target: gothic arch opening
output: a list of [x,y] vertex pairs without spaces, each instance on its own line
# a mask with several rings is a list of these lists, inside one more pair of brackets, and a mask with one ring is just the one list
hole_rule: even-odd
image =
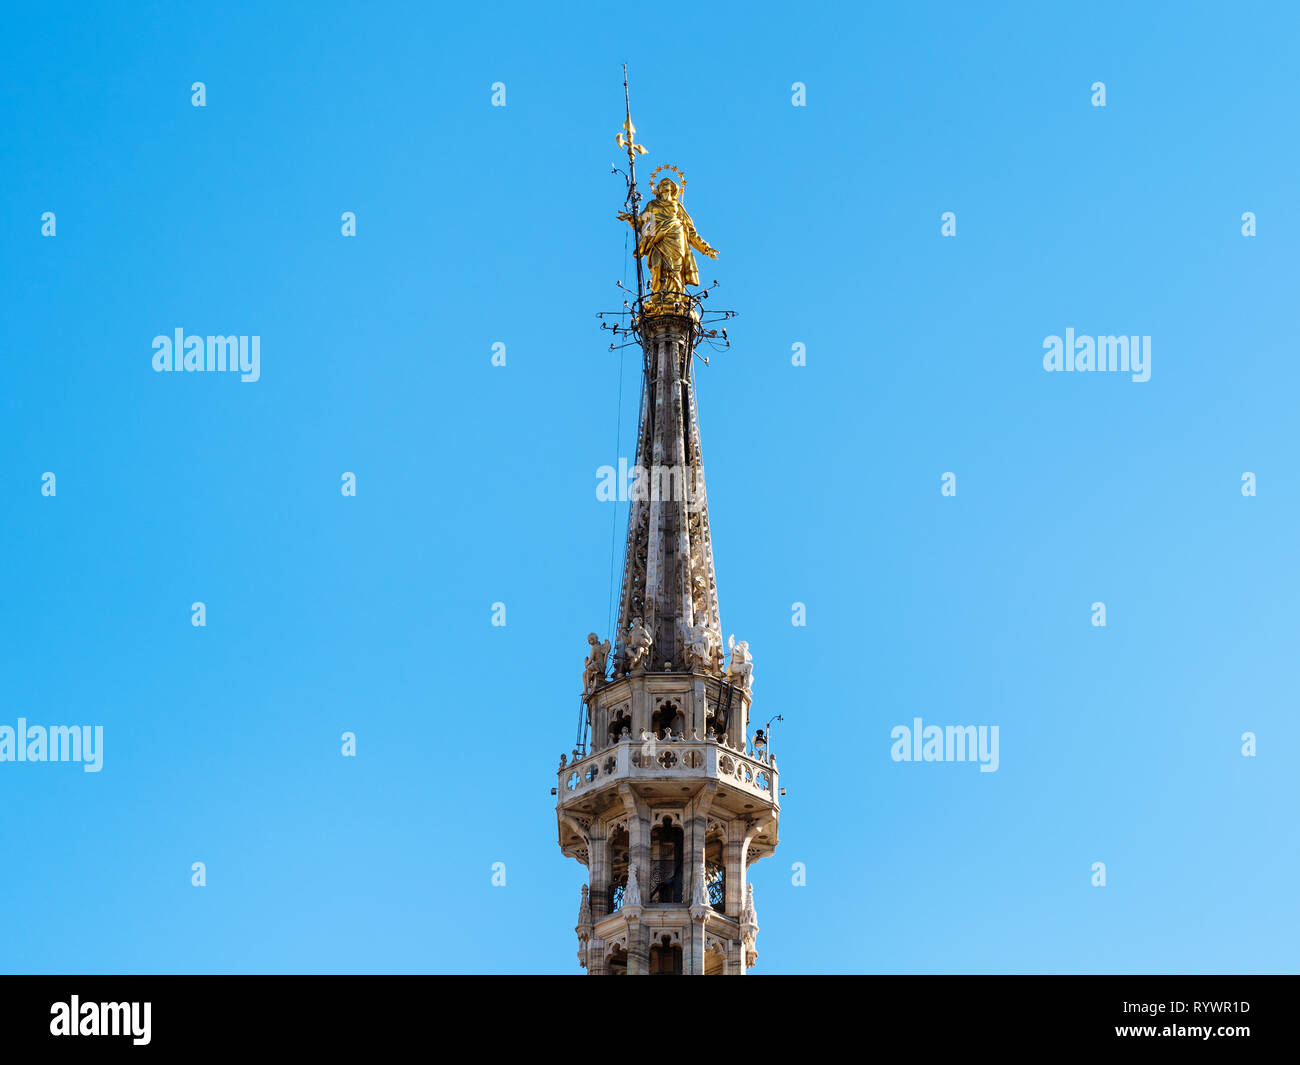
[[655,825],[651,833],[651,878],[649,902],[666,903],[680,903],[682,899],[683,831],[680,826],[673,825],[671,817],[665,816],[660,824]]
[[649,975],[681,975],[683,970],[682,959],[682,949],[680,943],[673,943],[670,935],[663,935],[657,943],[651,945],[649,960]]
[[657,739],[663,739],[665,730],[671,730],[674,736],[682,737],[686,731],[685,718],[678,703],[673,700],[669,699],[663,701],[657,709],[653,712],[651,720],[651,734]]
[[610,883],[607,913],[612,914],[621,909],[627,884],[629,859],[629,835],[626,828],[616,828],[610,836],[608,843],[610,859]]
[[705,885],[708,902],[712,909],[720,913],[725,912],[726,887],[725,842],[721,833],[716,833],[706,841],[705,852]]
[[612,711],[607,731],[609,744],[613,745],[619,742],[624,731],[631,733],[631,714],[620,707]]

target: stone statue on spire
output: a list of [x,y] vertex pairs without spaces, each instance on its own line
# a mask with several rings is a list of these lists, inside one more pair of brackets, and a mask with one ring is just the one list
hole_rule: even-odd
[[729,682],[748,692],[752,690],[753,674],[753,662],[750,655],[747,641],[736,642],[733,634],[728,639],[728,647],[731,653],[726,675]]
[[721,636],[703,623],[690,624],[683,619],[680,623],[683,636],[683,652],[685,663],[692,671],[709,674],[721,672]]
[[587,639],[590,650],[584,662],[583,675],[583,695],[590,693],[606,678],[606,665],[610,649],[610,640],[600,641],[595,633],[590,633]]
[[644,624],[642,618],[638,616],[631,622],[625,642],[625,669],[629,674],[649,667],[650,650],[654,640],[653,634]]

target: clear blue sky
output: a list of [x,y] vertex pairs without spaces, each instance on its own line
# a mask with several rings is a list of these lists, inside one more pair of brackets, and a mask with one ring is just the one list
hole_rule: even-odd
[[[1297,16],[1282,5],[1016,5],[983,12],[966,5],[459,6],[330,3],[10,7],[0,72],[4,388],[0,390],[0,723],[102,724],[105,768],[0,763],[0,969],[8,971],[577,971],[573,931],[583,870],[555,847],[553,768],[573,741],[586,632],[608,630],[611,530],[622,540],[623,509],[595,500],[596,468],[633,451],[636,353],[610,354],[594,312],[616,307],[627,264],[615,159],[626,58],[646,163],[680,165],[699,232],[719,250],[717,303],[738,310],[733,349],[699,372],[699,388],[723,623],[754,652],[758,720],[782,713],[772,741],[786,789],[778,855],[753,867],[762,954],[756,972],[1273,971],[1297,968],[1296,604],[1300,474],[1296,459]],[[261,336],[261,380],[152,372],[152,338],[175,330]],[[891,762],[889,730],[918,716],[929,723],[999,725],[1001,768]],[[1042,339],[1065,331],[1151,335],[1153,378],[1044,373]],[[340,757],[342,731],[357,732],[358,757]],[[957,212],[957,237],[940,237],[941,212]],[[191,862],[206,861],[208,887],[191,887]],[[357,498],[340,496],[342,472],[357,473]]]

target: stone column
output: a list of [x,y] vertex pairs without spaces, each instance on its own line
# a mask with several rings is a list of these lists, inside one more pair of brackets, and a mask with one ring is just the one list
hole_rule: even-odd
[[608,828],[603,820],[597,820],[592,823],[588,837],[589,887],[589,897],[593,921],[598,922],[609,914],[611,868],[610,853],[608,843]]
[[[649,892],[651,879],[650,846],[651,829],[648,806],[637,798],[630,787],[625,783],[618,786],[628,818],[629,844],[629,866],[635,866],[639,890],[643,898]],[[648,973],[649,945],[640,919],[641,907],[626,900],[622,911],[628,920],[628,975],[643,975]]]
[[600,976],[609,975],[605,957],[607,947],[603,939],[593,938],[590,942],[588,948],[588,957],[586,971],[589,976]]
[[702,915],[697,917],[693,911],[689,930],[684,943],[683,973],[689,975],[703,975],[705,970],[705,957],[704,940],[706,916]]
[[631,739],[639,745],[642,730],[649,732],[652,712],[649,697],[642,684],[635,684],[631,692]]
[[744,903],[745,858],[744,821],[731,821],[727,827],[727,840],[724,851],[725,857],[725,912],[728,917],[738,920]]
[[640,907],[628,915],[628,932],[627,975],[649,975],[649,944],[646,928],[640,919]]

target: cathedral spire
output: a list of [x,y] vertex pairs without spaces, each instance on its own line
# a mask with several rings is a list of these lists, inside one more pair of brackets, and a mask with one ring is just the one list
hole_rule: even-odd
[[[638,288],[630,327],[643,351],[643,385],[631,507],[625,551],[614,665],[616,674],[637,668],[696,671],[717,675],[722,673],[722,638],[693,372],[697,341],[718,335],[705,325],[700,296],[689,291],[700,282],[694,251],[716,260],[719,253],[700,237],[681,201],[687,182],[682,170],[666,163],[651,173],[652,197],[643,209],[635,178],[635,160],[647,150],[633,141],[629,96],[627,121],[616,142],[628,152],[626,209],[617,216],[634,227]],[[649,293],[643,290],[643,266],[650,271]],[[677,175],[657,180],[665,170]]]
[[746,909],[749,867],[776,848],[780,805],[777,768],[766,743],[754,747],[748,733],[754,668],[745,641],[727,640],[732,656],[725,664],[693,372],[699,346],[725,346],[727,312],[705,312],[695,252],[716,259],[718,252],[701,237],[680,199],[687,178],[677,167],[660,166],[651,174],[652,197],[644,203],[636,187],[636,160],[647,150],[635,141],[625,76],[626,119],[616,139],[627,155],[627,197],[618,217],[633,228],[638,276],[637,295],[609,329],[642,351],[643,386],[612,673],[609,660],[610,641],[590,632],[582,674],[582,695],[591,746],[561,757],[556,789],[560,850],[587,866],[589,878],[578,925],[579,955],[589,974],[742,974],[754,963],[757,928]]

